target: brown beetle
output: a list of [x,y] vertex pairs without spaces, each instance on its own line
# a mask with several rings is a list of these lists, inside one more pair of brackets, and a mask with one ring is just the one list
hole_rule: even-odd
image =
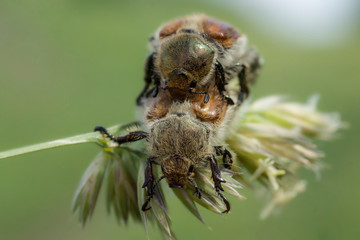
[[[224,202],[227,209],[223,212],[229,212],[230,204],[220,191],[225,191],[220,184],[225,182],[223,178],[215,156],[222,156],[224,168],[231,168],[232,160],[232,155],[225,147],[221,146],[231,123],[239,107],[249,93],[247,85],[255,79],[260,66],[258,53],[252,48],[246,50],[246,37],[240,34],[230,25],[203,15],[192,15],[175,20],[159,28],[150,40],[153,52],[147,59],[145,70],[145,86],[137,99],[138,106],[142,109],[143,117],[142,121],[145,131],[130,132],[127,136],[115,137],[102,127],[96,127],[94,131],[99,131],[119,144],[146,139],[148,159],[145,171],[145,180],[143,187],[147,188],[148,199],[142,207],[143,211],[149,210],[147,206],[154,194],[156,185],[161,179],[165,179],[171,188],[182,188],[189,183],[193,186],[196,195],[201,199],[201,191],[198,187],[193,177],[197,169],[210,167],[215,190]],[[153,164],[160,165],[163,175],[156,181],[153,173]],[[238,77],[238,87],[226,90],[226,86],[233,77]]]
[[[204,103],[209,102],[209,94],[208,89],[215,85],[223,96],[231,105],[235,102],[229,97],[225,88],[230,79],[238,76],[240,88],[238,96],[238,103],[245,99],[248,94],[248,89],[247,84],[252,81],[256,77],[256,73],[260,66],[259,60],[259,56],[254,48],[246,49],[247,45],[247,39],[245,35],[239,33],[235,28],[228,24],[204,15],[191,15],[178,19],[174,20],[160,27],[150,39],[151,51],[153,52],[148,56],[145,67],[145,86],[137,99],[137,104],[141,105],[144,97],[152,93],[153,98],[157,96],[159,88],[168,90],[173,101],[178,101],[183,102],[191,95],[196,94],[200,94],[204,95]],[[151,85],[155,86],[149,91]]]

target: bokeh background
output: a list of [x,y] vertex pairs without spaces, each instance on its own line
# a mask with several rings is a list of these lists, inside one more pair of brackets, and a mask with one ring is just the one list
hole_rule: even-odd
[[[319,93],[321,97],[319,108],[324,111],[338,111],[351,127],[337,140],[320,146],[326,153],[325,161],[330,167],[323,172],[320,181],[313,174],[305,171],[301,175],[308,180],[308,190],[288,205],[280,215],[271,217],[264,221],[259,220],[259,213],[263,204],[250,189],[242,191],[248,200],[241,201],[231,198],[232,212],[224,217],[200,209],[212,231],[198,221],[173,197],[169,199],[169,207],[175,231],[180,239],[358,239],[360,232],[359,224],[360,206],[359,176],[360,68],[360,33],[359,4],[357,0],[253,1],[211,1],[201,0],[147,1],[43,0],[21,1],[0,0],[0,151],[13,148],[91,131],[95,125],[109,126],[135,119],[134,100],[143,85],[143,63],[148,53],[147,40],[160,23],[185,14],[200,12],[228,21],[248,35],[251,45],[256,46],[266,61],[258,82],[252,89],[252,99],[272,94],[286,94],[300,101],[304,101],[314,93]],[[45,151],[0,161],[0,239],[75,239],[79,240],[112,239],[146,239],[143,227],[132,222],[125,226],[119,226],[114,217],[106,214],[104,201],[101,197],[92,219],[83,230],[71,212],[72,196],[83,172],[99,150],[97,146],[89,144]],[[159,240],[160,234],[156,228],[150,228],[150,238]]]

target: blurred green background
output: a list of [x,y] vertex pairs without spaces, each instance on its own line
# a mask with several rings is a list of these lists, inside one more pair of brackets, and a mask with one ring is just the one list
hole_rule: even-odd
[[[180,239],[358,239],[360,234],[359,221],[360,210],[359,169],[360,75],[360,27],[358,16],[352,20],[353,27],[343,39],[335,44],[301,44],[269,30],[249,19],[262,18],[261,13],[246,14],[247,7],[231,7],[229,2],[223,4],[203,1],[69,1],[47,1],[43,0],[23,1],[2,1],[0,7],[0,151],[91,131],[95,125],[109,126],[135,119],[135,98],[143,85],[143,62],[149,52],[146,46],[148,38],[160,23],[181,15],[197,12],[203,12],[231,23],[249,36],[251,45],[255,45],[266,60],[258,82],[252,89],[252,99],[272,94],[287,94],[302,102],[315,93],[319,93],[321,97],[319,108],[324,111],[338,111],[351,126],[349,130],[343,131],[340,139],[320,146],[326,153],[325,161],[331,168],[324,170],[320,181],[313,174],[304,171],[303,175],[308,181],[308,190],[301,194],[278,215],[263,221],[259,220],[259,213],[263,205],[251,190],[243,190],[247,200],[241,201],[231,198],[232,212],[223,217],[200,209],[212,231],[196,220],[173,196],[168,203],[175,231]],[[126,226],[119,226],[113,216],[108,216],[101,197],[93,217],[83,230],[77,222],[77,216],[71,215],[71,202],[74,191],[85,169],[99,150],[97,146],[89,144],[45,151],[0,161],[0,239],[75,239],[79,240],[108,239],[146,239],[143,227],[132,222]],[[151,239],[161,238],[156,228],[150,228]],[[341,34],[340,28],[333,28],[333,35]]]

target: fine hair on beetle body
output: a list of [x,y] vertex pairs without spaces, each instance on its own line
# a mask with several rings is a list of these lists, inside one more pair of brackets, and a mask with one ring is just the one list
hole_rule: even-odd
[[[221,169],[227,168],[231,170],[233,159],[232,152],[222,145],[243,102],[249,95],[248,84],[255,81],[260,66],[259,55],[254,48],[246,48],[247,42],[246,36],[240,33],[231,25],[204,15],[190,15],[172,21],[161,26],[150,39],[152,53],[148,56],[145,66],[145,84],[136,101],[141,117],[143,131],[134,131],[124,136],[114,137],[103,127],[94,128],[119,144],[146,139],[146,148],[148,157],[145,169],[145,180],[142,187],[147,189],[147,198],[142,207],[143,212],[149,210],[149,204],[156,190],[156,185],[165,178],[170,188],[183,188],[192,184],[196,197],[201,198],[201,189],[197,186],[195,175],[198,170],[205,169],[210,169],[215,191],[227,207],[224,212],[230,211],[230,204],[222,193],[224,190],[221,184],[226,182],[221,176]],[[155,179],[153,166],[160,166],[162,174],[159,178]],[[222,165],[218,165],[216,156],[222,157]],[[234,77],[237,84],[229,84]]]
[[260,58],[256,50],[253,48],[246,49],[247,45],[247,37],[228,24],[201,14],[195,14],[174,20],[161,26],[150,39],[150,44],[152,53],[148,56],[145,66],[145,84],[144,88],[137,99],[137,104],[142,105],[143,96],[151,95],[156,98],[160,88],[167,89],[174,100],[181,101],[185,101],[191,94],[199,94],[203,95],[204,104],[207,103],[209,98],[208,88],[217,87],[224,98],[231,104],[235,103],[234,99],[230,98],[226,86],[231,78],[238,77],[240,82],[240,90],[237,97],[242,100],[246,98],[248,94],[248,89],[247,84],[256,78],[257,72],[260,67]]

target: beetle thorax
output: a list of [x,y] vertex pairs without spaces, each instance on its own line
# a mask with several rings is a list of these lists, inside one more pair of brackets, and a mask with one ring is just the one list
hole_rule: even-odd
[[192,82],[198,83],[208,75],[212,67],[214,59],[215,53],[211,46],[210,46],[199,36],[192,34],[178,34],[168,39],[161,45],[158,58],[158,64],[162,77],[167,80],[168,86],[171,88],[177,88],[187,90],[191,83]]

